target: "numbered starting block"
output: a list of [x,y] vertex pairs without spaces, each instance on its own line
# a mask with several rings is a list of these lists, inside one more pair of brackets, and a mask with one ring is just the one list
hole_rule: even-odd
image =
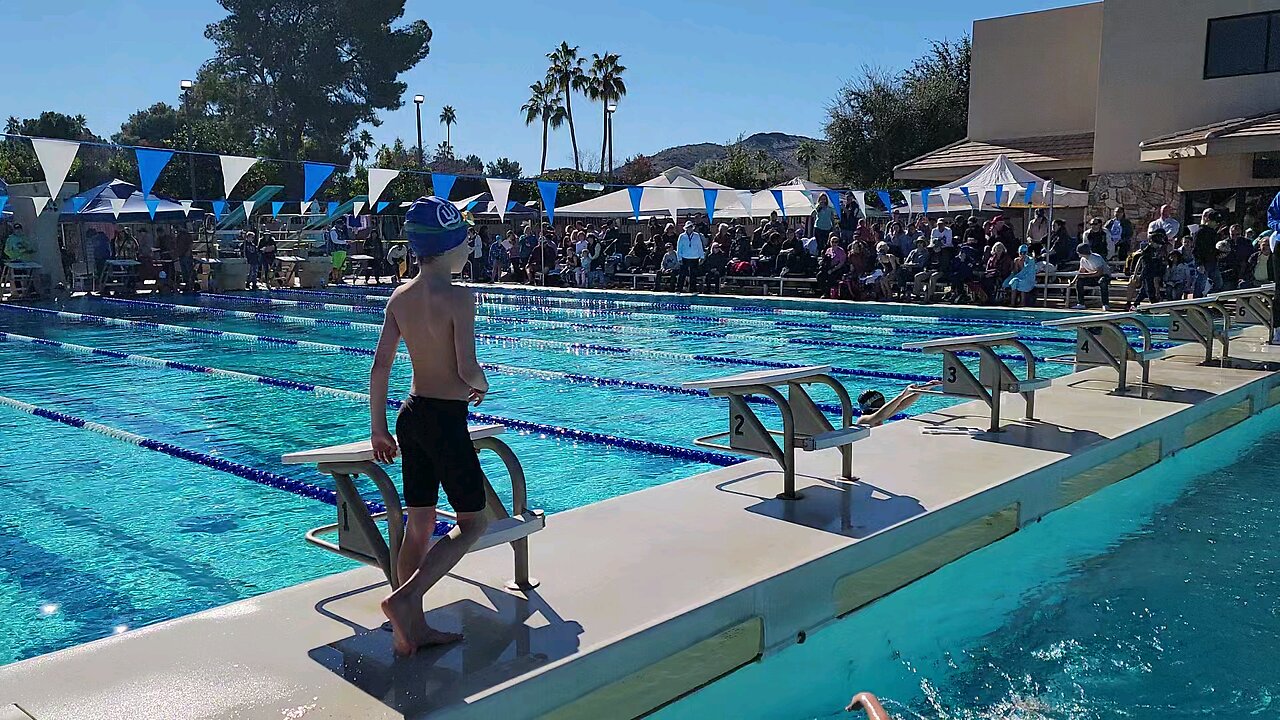
[[[1215,295],[1204,298],[1168,301],[1149,305],[1142,309],[1144,313],[1169,315],[1168,339],[1172,341],[1180,341],[1200,344],[1205,350],[1205,364],[1212,364],[1214,359],[1214,340],[1223,344],[1223,360],[1228,356],[1231,336],[1232,311],[1227,306],[1227,301],[1219,300]],[[1221,330],[1218,321],[1221,317]]]
[[[696,438],[697,445],[749,455],[773,458],[782,466],[784,478],[784,490],[778,497],[790,500],[799,499],[795,481],[795,450],[814,451],[838,447],[842,455],[842,478],[849,480],[852,474],[852,443],[869,435],[869,428],[854,425],[852,402],[843,385],[830,375],[831,366],[812,366],[798,369],[755,371],[720,378],[684,383],[685,388],[707,390],[711,396],[729,398],[729,431]],[[826,385],[835,391],[842,408],[841,427],[836,428],[812,399],[804,387],[812,384]],[[781,412],[783,423],[782,431],[767,429],[746,399],[750,396],[760,396],[770,399]],[[777,389],[786,386],[786,396]]]
[[1260,287],[1218,293],[1214,297],[1220,301],[1234,303],[1231,314],[1233,326],[1262,326],[1266,328],[1267,338],[1271,337],[1275,331],[1273,320],[1274,282]]
[[[1149,384],[1150,363],[1167,355],[1169,351],[1153,348],[1150,329],[1137,313],[1113,313],[1107,314],[1082,316],[1042,322],[1043,326],[1076,331],[1075,354],[1071,356],[1055,357],[1050,360],[1072,362],[1078,367],[1108,366],[1116,370],[1118,375],[1117,392],[1124,393],[1127,383],[1128,362],[1137,362],[1142,370],[1142,385]],[[1139,331],[1142,348],[1134,348],[1123,330],[1124,326],[1136,327]]]
[[[1015,332],[1007,332],[906,343],[903,349],[918,349],[931,354],[942,354],[943,360],[941,394],[980,399],[991,408],[990,432],[1000,432],[1001,398],[1002,393],[1017,393],[1025,400],[1025,419],[1034,419],[1034,393],[1049,386],[1052,379],[1035,377],[1036,359],[1033,353],[1019,340]],[[1018,377],[1004,362],[994,350],[998,347],[1013,347],[1023,355],[1027,367],[1025,379]],[[979,357],[979,373],[975,376],[958,355],[963,352],[976,353]]]
[[[385,471],[374,461],[370,441],[365,441],[288,454],[283,457],[284,464],[316,464],[318,471],[333,476],[338,497],[338,522],[313,529],[304,536],[308,542],[340,555],[381,569],[394,589],[405,579],[397,576],[397,560],[404,538],[404,516],[397,489]],[[509,446],[496,437],[506,429],[501,424],[470,427],[470,436],[476,451],[490,450],[502,460],[512,483],[512,507],[509,513],[485,476],[486,510],[491,519],[485,534],[470,548],[471,552],[510,543],[515,555],[515,577],[506,585],[509,590],[529,590],[539,583],[529,576],[528,537],[546,526],[543,511],[527,508],[527,487],[522,466]],[[385,512],[373,514],[359,494],[354,481],[361,474],[373,481],[386,508]],[[388,529],[385,539],[377,524],[384,520]],[[438,515],[457,520],[453,513],[439,510]],[[325,538],[335,533],[339,536],[336,544]]]

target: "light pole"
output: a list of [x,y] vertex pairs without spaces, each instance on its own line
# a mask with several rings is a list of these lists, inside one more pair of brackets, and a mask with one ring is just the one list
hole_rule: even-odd
[[[417,139],[418,153],[418,169],[421,173],[425,168],[422,131],[421,110],[425,97],[420,94],[416,94],[413,99],[416,107]],[[426,181],[424,174],[423,183],[424,192],[425,194]]]
[[614,163],[612,154],[613,146],[613,131],[612,118],[617,109],[617,105],[613,103],[606,104],[607,119],[606,128],[608,167],[608,177],[611,182],[613,178]]
[[188,79],[184,79],[180,81],[180,88],[182,96],[183,111],[187,121],[187,148],[188,152],[187,156],[190,191],[190,199],[195,200],[193,153],[191,153],[193,146],[193,137],[190,119],[190,114],[189,95],[194,83]]

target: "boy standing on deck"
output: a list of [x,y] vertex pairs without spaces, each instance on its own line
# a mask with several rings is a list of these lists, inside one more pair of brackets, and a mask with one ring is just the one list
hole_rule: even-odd
[[[420,647],[457,642],[462,636],[428,627],[423,612],[423,596],[451,570],[483,533],[487,525],[483,475],[467,429],[468,402],[480,405],[488,390],[488,382],[476,358],[474,331],[474,298],[470,290],[453,284],[451,278],[468,261],[467,226],[454,204],[436,197],[423,197],[413,203],[406,216],[405,232],[421,271],[394,292],[389,301],[370,376],[371,439],[375,460],[386,464],[401,452],[404,497],[408,518],[396,568],[402,584],[382,602],[382,610],[391,622],[395,654],[411,655]],[[409,353],[413,371],[411,393],[399,411],[394,439],[386,423],[386,404],[389,375],[402,336]],[[457,516],[457,526],[430,546],[436,522],[436,506],[441,485]]]

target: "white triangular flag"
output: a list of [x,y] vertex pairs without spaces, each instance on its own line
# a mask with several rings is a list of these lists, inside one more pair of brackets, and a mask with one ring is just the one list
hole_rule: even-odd
[[677,232],[679,232],[678,217],[678,209],[681,189],[670,187],[666,189],[665,195],[672,223],[676,224],[677,228]]
[[866,206],[865,201],[866,191],[856,190],[849,191],[855,202],[863,217],[867,216]]
[[942,189],[940,192],[944,213],[949,213],[950,209],[950,198],[953,191],[952,189]]
[[47,197],[32,196],[31,198],[34,208],[36,218],[41,214],[51,198]]
[[57,197],[60,189],[64,182],[81,143],[71,141],[33,138],[31,142],[45,176],[45,180],[49,190],[49,197]]
[[895,208],[896,210],[905,214],[908,219],[912,216],[912,191],[908,190],[904,190],[902,191],[905,201],[905,207]]
[[977,210],[980,212],[987,204],[987,200],[988,196],[992,191],[987,189],[983,189],[979,195],[978,205]]
[[393,180],[400,174],[400,170],[373,168],[369,168],[368,173],[369,197],[368,202],[371,206],[375,206],[388,185]]
[[224,155],[219,155],[224,184],[224,197],[229,198],[234,188],[251,167],[258,162],[258,158]]
[[752,210],[754,195],[751,191],[745,190],[735,190],[738,201],[746,211],[748,217],[753,217]]
[[248,222],[250,216],[255,205],[254,201],[244,201],[243,206],[245,217],[245,221]]
[[313,201],[305,201],[300,204],[300,214],[307,215],[310,207]]
[[363,210],[366,204],[364,201],[353,201],[353,215],[358,216]]
[[193,203],[195,201],[189,200],[182,200],[178,202],[182,206],[184,217],[188,217],[192,209]]
[[512,182],[510,179],[502,178],[485,178],[493,201],[493,208],[498,214],[501,221],[505,221],[505,214],[509,200],[510,189]]
[[111,209],[114,217],[118,219],[121,212],[127,200],[126,198],[109,198]]

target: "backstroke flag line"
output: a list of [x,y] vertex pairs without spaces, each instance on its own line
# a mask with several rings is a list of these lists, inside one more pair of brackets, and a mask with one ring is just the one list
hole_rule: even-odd
[[867,217],[867,211],[865,198],[866,196],[866,191],[858,190],[854,190],[850,193],[863,217]]
[[194,202],[193,200],[181,200],[180,203],[183,209],[184,216],[188,216],[188,218]]
[[505,216],[508,205],[508,201],[512,180],[504,178],[486,178],[486,182],[493,201],[493,207],[499,216],[500,222],[505,222]]
[[747,217],[753,217],[752,211],[753,209],[754,194],[750,191],[744,190],[734,190],[739,202],[747,213]]
[[45,177],[45,181],[49,191],[49,197],[57,197],[73,162],[79,147],[79,142],[34,138],[31,141]]
[[143,200],[146,207],[150,218],[154,220],[160,201],[158,198],[148,197]]
[[395,179],[400,173],[400,170],[373,168],[368,169],[369,203],[372,205],[378,202],[379,199],[391,181]]
[[353,216],[359,216],[364,209],[367,204],[363,201],[353,201],[353,210],[352,212]]
[[334,164],[308,162],[304,164],[304,191],[303,202],[312,200],[316,192],[333,173],[335,169]]
[[[159,175],[173,156],[173,152],[168,150],[144,148],[135,148],[135,154],[139,174],[141,191],[145,199],[150,194]],[[154,220],[154,209],[151,214]]]
[[782,217],[786,218],[787,216],[783,194],[781,190],[774,189],[770,191],[778,207],[778,209],[781,213]]
[[433,192],[434,195],[446,200],[449,199],[449,195],[456,180],[456,175],[440,173],[431,173]]
[[638,221],[641,213],[641,204],[644,188],[641,186],[629,186],[627,189],[630,201],[632,206],[634,219]]
[[243,201],[243,204],[242,204],[245,216],[245,221],[247,223],[254,207],[255,203],[254,201]]
[[559,183],[554,181],[544,181],[538,180],[537,185],[547,218],[549,222],[554,222],[554,212],[557,192]]
[[109,201],[113,215],[117,220],[127,199],[124,198],[110,198]]
[[258,162],[258,158],[226,155],[220,155],[219,159],[224,183],[224,198],[229,198],[236,186],[251,167]]
[[827,190],[825,193],[834,211],[837,218],[841,218],[842,216],[841,202],[839,192],[835,190]]
[[886,212],[892,213],[893,207],[891,197],[888,191],[881,190],[876,192],[884,207]]
[[705,208],[709,223],[714,222],[714,214],[718,192],[715,188],[703,189]]
[[272,217],[274,218],[278,217],[279,214],[283,207],[285,203],[281,201],[276,201],[271,203]]
[[[51,198],[47,197],[32,197],[31,199],[33,203],[35,214],[38,217],[42,212]],[[124,200],[120,200],[121,204],[123,204]]]

